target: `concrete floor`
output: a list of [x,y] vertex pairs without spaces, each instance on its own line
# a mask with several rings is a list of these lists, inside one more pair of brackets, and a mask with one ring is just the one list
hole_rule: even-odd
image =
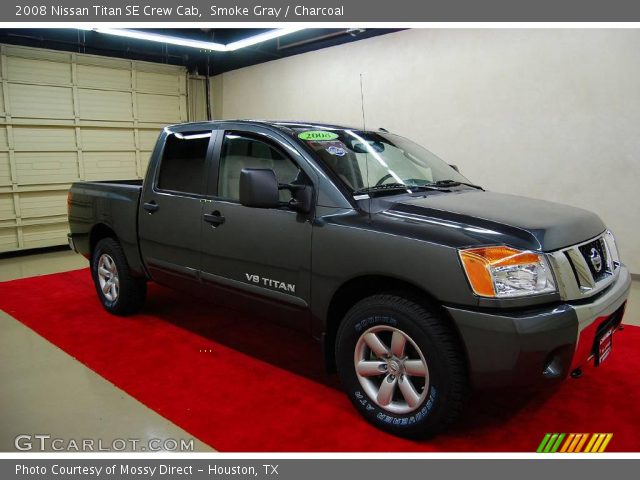
[[[17,435],[50,435],[54,438],[62,438],[67,444],[70,440],[95,439],[95,446],[100,439],[103,446],[111,446],[114,439],[139,439],[142,446],[151,439],[191,440],[189,434],[98,375],[5,313],[0,310],[0,420],[0,451],[15,451],[14,441]],[[0,259],[0,281],[71,270],[88,266],[88,262],[83,257],[67,250]],[[624,323],[640,325],[640,282],[634,280]],[[193,438],[193,451],[212,451],[210,447]],[[39,445],[36,439],[32,438],[33,446]],[[133,450],[128,443],[126,451]]]
[[[156,449],[167,439],[189,442],[193,439],[193,451],[213,451],[209,446],[193,438],[190,434],[136,400],[4,312],[0,311],[0,451],[7,452],[17,451],[14,443],[17,435],[32,435],[31,439],[21,440],[23,447],[30,441],[35,451],[40,451],[40,442],[34,435],[50,435],[51,439],[44,440],[46,452],[74,441],[81,445],[84,439],[93,440],[96,452],[100,441],[103,448],[112,447],[117,450],[133,451],[133,444],[130,439],[138,440],[138,452],[152,441],[151,448]],[[59,251],[41,254],[0,259],[0,281],[76,269],[88,266],[88,262],[82,257],[70,251]],[[54,437],[64,440],[52,444]]]

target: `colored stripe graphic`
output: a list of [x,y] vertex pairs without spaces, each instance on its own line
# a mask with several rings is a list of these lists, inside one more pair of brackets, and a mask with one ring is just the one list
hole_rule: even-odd
[[544,452],[545,453],[550,453],[550,451],[556,440],[558,436],[558,434],[557,433],[553,433],[550,438],[545,447]]
[[606,434],[606,437],[601,446],[598,452],[599,453],[603,453],[614,435],[611,433],[608,434]]
[[583,447],[586,442],[589,435],[587,434],[581,434],[581,439],[578,444],[573,451],[575,453],[579,453],[581,452]]
[[560,453],[566,453],[567,451],[571,452],[572,450],[571,448],[572,444],[577,443],[578,439],[578,435],[571,433],[567,438],[560,451]]
[[550,453],[556,453],[556,452],[560,446],[562,441],[565,437],[565,433],[560,433],[555,443],[552,448],[551,447]]
[[[582,433],[572,433],[568,434],[562,433],[546,433],[537,449],[537,453],[603,453],[606,449],[613,436],[613,433],[596,433],[592,434]],[[586,447],[583,449],[586,442]]]
[[551,436],[550,432],[549,434],[548,432],[543,438],[543,439],[537,449],[537,453],[542,453],[546,445],[546,444]]
[[591,453],[595,453],[599,451],[600,446],[604,439],[606,435],[604,434],[598,434],[597,437],[596,441],[593,446],[591,450]]
[[585,448],[585,453],[590,453],[591,451],[591,449],[595,442],[598,436],[597,434],[593,434],[590,439]]

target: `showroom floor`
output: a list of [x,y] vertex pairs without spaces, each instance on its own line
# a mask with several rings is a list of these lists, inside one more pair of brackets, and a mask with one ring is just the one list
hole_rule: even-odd
[[[67,439],[99,438],[109,446],[114,439],[138,439],[142,442],[151,438],[166,439],[192,439],[191,435],[147,407],[5,313],[0,310],[0,378],[4,386],[0,392],[0,423],[3,433],[0,437],[0,451],[14,451],[14,438],[21,434],[46,434]],[[64,250],[25,256],[19,256],[0,259],[0,282],[14,279],[65,271],[86,267],[89,263],[77,254]],[[634,281],[625,323],[640,325],[640,282]],[[194,439],[194,451],[206,451],[212,448]]]
[[[111,445],[114,439],[132,439],[139,439],[141,445],[152,439],[191,440],[192,436],[86,367],[69,355],[5,313],[0,310],[0,378],[3,386],[0,392],[0,423],[2,430],[0,437],[0,451],[15,451],[14,438],[19,435],[49,435],[67,440],[101,439],[104,445]],[[66,250],[33,255],[0,259],[0,281],[72,270],[88,266],[88,262],[81,256]],[[207,445],[194,438],[193,451],[212,451]]]

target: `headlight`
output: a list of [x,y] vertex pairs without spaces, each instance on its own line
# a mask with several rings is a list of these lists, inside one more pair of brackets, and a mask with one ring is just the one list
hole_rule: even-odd
[[611,268],[614,271],[621,265],[618,251],[614,236],[611,231],[607,230],[605,233],[604,238],[607,250],[610,258]]
[[473,290],[477,295],[488,297],[513,297],[555,292],[556,288],[552,272],[544,255],[529,251],[523,251],[504,246],[494,246],[461,250],[459,253],[465,272]]

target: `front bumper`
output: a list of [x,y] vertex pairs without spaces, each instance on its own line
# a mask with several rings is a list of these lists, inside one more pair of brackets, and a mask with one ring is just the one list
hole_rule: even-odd
[[606,289],[594,297],[578,302],[567,302],[534,309],[511,311],[478,311],[445,306],[460,333],[467,353],[472,383],[476,387],[497,387],[511,385],[531,385],[564,378],[572,371],[590,360],[599,326],[609,322],[620,323],[631,284],[631,278],[627,267],[621,266],[616,280]]

